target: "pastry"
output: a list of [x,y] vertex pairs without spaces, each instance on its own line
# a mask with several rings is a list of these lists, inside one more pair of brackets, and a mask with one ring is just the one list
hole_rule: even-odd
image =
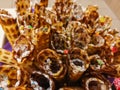
[[55,90],[55,85],[53,81],[50,76],[46,74],[39,71],[33,71],[30,78],[31,86],[33,89],[34,90],[39,89],[44,90],[42,89],[46,90],[44,89],[48,90],[46,89],[51,90]]
[[53,78],[59,81],[60,80],[61,80],[65,77],[67,69],[66,70],[65,66],[62,61],[58,54],[54,51],[50,49],[45,49],[41,51],[40,51],[37,57],[37,62],[40,62],[35,64],[46,73],[52,77]]
[[0,23],[6,35],[6,36],[12,47],[12,52],[0,48],[0,89],[11,90],[38,90],[36,89],[45,90],[97,90],[95,89],[104,90],[111,90],[111,86],[109,81],[106,79],[109,77],[120,77],[120,56],[119,51],[120,45],[120,32],[116,29],[111,29],[111,25],[112,19],[107,16],[101,16],[98,12],[98,6],[89,5],[84,11],[81,6],[71,0],[56,0],[52,8],[48,8],[48,0],[39,0],[41,1],[33,0],[16,0],[15,5],[16,3],[16,9],[17,15],[14,19],[6,10],[0,9]]
[[11,16],[10,14],[5,14],[7,13],[1,14],[0,12],[0,23],[6,35],[6,36],[9,41],[12,47],[15,41],[18,37],[20,34],[19,30],[16,19]]

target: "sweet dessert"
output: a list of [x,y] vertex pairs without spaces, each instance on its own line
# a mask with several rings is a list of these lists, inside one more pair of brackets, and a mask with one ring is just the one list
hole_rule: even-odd
[[38,89],[45,90],[54,90],[55,88],[55,84],[51,77],[48,75],[42,72],[38,71],[33,71],[35,72],[32,72],[30,80],[31,84],[31,86],[34,90]]
[[7,38],[9,41],[11,45],[12,47],[13,45],[15,42],[15,41],[18,37],[20,35],[18,27],[17,20],[11,16],[8,12],[4,10],[0,10],[0,14],[1,12],[0,17],[0,23],[5,33]]
[[[86,73],[87,74],[83,77],[83,81],[84,85],[83,87],[85,87],[85,90],[96,90],[94,89],[103,90],[112,90],[111,86],[110,86],[109,82],[105,77],[100,74],[97,74],[96,72],[92,72],[88,74]],[[89,77],[90,74],[91,77]]]
[[70,55],[68,59],[69,59],[68,62],[68,74],[71,81],[77,81],[87,69],[89,66],[89,62],[87,54],[85,51],[78,48],[74,48],[70,51]]
[[1,88],[9,90],[69,90],[95,90],[99,88],[99,90],[111,90],[111,84],[107,78],[110,77],[120,77],[120,59],[119,61],[120,55],[119,51],[120,45],[120,32],[116,29],[111,29],[111,23],[112,19],[107,16],[101,16],[98,12],[98,6],[89,5],[84,11],[81,6],[71,0],[56,0],[55,3],[51,9],[48,8],[48,0],[41,0],[40,2],[32,0],[16,0],[16,9],[17,15],[14,19],[7,11],[0,9],[0,23],[6,35],[6,36],[12,47],[12,52],[5,50],[1,48],[0,51],[0,84]]
[[42,70],[53,78],[57,80],[60,80],[64,78],[66,74],[67,69],[65,65],[62,61],[62,57],[61,57],[54,51],[50,49],[45,49],[41,51],[40,52],[37,57],[36,66],[40,69]]

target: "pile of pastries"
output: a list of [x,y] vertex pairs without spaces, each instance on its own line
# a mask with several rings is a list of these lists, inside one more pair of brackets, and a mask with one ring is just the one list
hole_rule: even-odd
[[98,6],[89,5],[84,11],[81,6],[75,2],[71,0],[56,0],[52,8],[48,8],[48,0],[40,0],[42,1],[34,0],[16,0],[15,5],[16,3],[16,11],[17,17],[13,17],[7,10],[0,9],[0,23],[6,35],[6,36],[12,47],[12,52],[6,50],[1,48],[0,51],[0,63],[1,61],[0,70],[0,88],[7,90],[98,90],[111,90],[111,84],[108,78],[113,78],[120,77],[120,35],[119,30],[111,28],[111,24],[112,20],[109,16],[101,16],[98,12]]

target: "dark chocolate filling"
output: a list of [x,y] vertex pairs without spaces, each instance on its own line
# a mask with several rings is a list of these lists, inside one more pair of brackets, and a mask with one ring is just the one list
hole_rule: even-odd
[[50,83],[48,77],[47,79],[44,75],[40,75],[35,73],[36,74],[32,74],[32,79],[35,81],[37,81],[38,85],[46,90],[47,89],[50,87]]
[[96,45],[100,42],[99,41],[96,37],[93,37],[92,42],[91,40],[92,44]]
[[97,60],[91,60],[91,65],[98,65],[98,64]]
[[[53,58],[48,58],[46,61],[45,65],[47,66],[47,64],[52,73],[57,73],[60,69],[60,63],[56,60]],[[48,61],[48,59],[49,59],[49,60]],[[48,69],[48,68],[47,67],[47,69]]]
[[76,66],[81,66],[82,68],[83,65],[83,61],[82,63],[80,59],[74,59],[73,62]]
[[50,66],[51,69],[53,73],[57,73],[60,69],[60,66],[57,61],[52,61],[51,65]]
[[[99,81],[91,81],[89,84],[89,90],[102,90],[102,85],[104,84],[97,82]],[[106,90],[106,87],[103,89]]]
[[61,37],[63,36],[57,33],[55,33],[52,35],[51,42],[52,40],[51,44],[53,49],[59,50],[63,50],[67,48],[68,47],[67,42],[66,42],[64,37]]

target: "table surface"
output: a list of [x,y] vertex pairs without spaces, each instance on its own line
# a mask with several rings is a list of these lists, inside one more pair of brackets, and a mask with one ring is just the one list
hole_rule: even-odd
[[[97,5],[99,7],[99,11],[100,15],[106,15],[111,17],[113,21],[112,22],[112,28],[116,28],[120,30],[120,21],[119,20],[112,11],[103,0],[74,0],[81,5],[81,6],[86,7],[89,5]],[[3,45],[4,43],[4,38],[5,36],[3,31],[0,26],[0,49]],[[49,7],[51,7],[54,3],[55,0],[49,0]],[[7,9],[11,12],[13,12],[12,9]]]

